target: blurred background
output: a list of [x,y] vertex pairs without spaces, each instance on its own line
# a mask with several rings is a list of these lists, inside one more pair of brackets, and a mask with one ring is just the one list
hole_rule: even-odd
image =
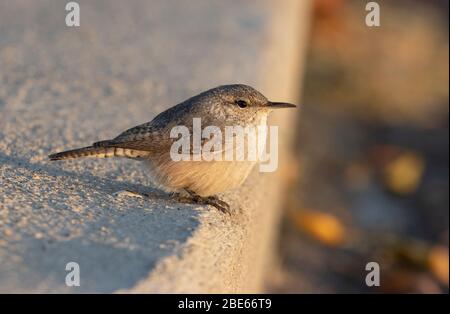
[[[448,31],[448,1],[377,1],[381,8],[381,27],[368,28],[365,24],[365,4],[361,1],[315,0],[303,89],[303,103],[298,132],[298,159],[296,172],[286,205],[286,215],[280,240],[280,271],[274,273],[269,291],[278,293],[289,292],[321,293],[326,292],[352,292],[448,293],[449,198],[448,65],[449,58]],[[365,283],[365,264],[372,261],[380,264],[381,286],[369,288]]]
[[[122,161],[88,161],[49,165],[46,154],[114,136],[129,127],[146,121],[168,106],[208,88],[226,83],[264,83],[264,89],[283,90],[288,80],[266,70],[261,64],[284,73],[283,66],[295,73],[296,68],[284,63],[299,55],[293,48],[292,28],[265,30],[274,14],[272,7],[284,5],[280,0],[216,1],[81,1],[83,27],[77,30],[64,27],[65,1],[0,1],[0,290],[21,289],[26,292],[66,291],[61,272],[69,256],[86,264],[86,291],[109,292],[131,287],[141,280],[156,263],[186,242],[202,222],[197,211],[160,209],[158,203],[135,197],[117,197],[117,192],[150,187],[151,181],[138,165]],[[312,0],[312,21],[308,37],[306,57],[302,83],[298,87],[302,105],[296,131],[296,158],[291,161],[286,178],[289,182],[281,233],[278,238],[278,266],[271,271],[267,293],[449,293],[449,42],[448,38],[449,2],[445,0],[376,0],[381,9],[381,27],[366,27],[365,0]],[[234,281],[249,262],[238,259],[246,247],[234,246],[232,235],[250,233],[246,225],[261,226],[258,241],[269,241],[271,225],[244,220],[242,225],[229,222],[211,221],[210,243],[225,243],[194,271],[221,274],[215,278],[197,278],[200,283],[217,281],[220,288],[225,270],[232,271]],[[369,261],[380,264],[381,287],[368,287],[365,281]],[[282,55],[273,54],[278,42],[290,42]],[[216,262],[214,254],[226,251],[233,257]],[[188,275],[182,284],[191,284],[190,267],[179,267]],[[195,252],[208,251],[215,245],[201,243]],[[300,10],[301,16],[302,34],[309,15]],[[285,25],[296,25],[283,14]],[[229,260],[240,260],[229,267]]]

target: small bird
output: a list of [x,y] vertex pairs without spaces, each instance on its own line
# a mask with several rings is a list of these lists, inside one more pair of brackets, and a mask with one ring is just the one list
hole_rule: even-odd
[[[186,126],[192,135],[194,118],[200,118],[202,125],[217,126],[223,132],[226,126],[256,127],[260,125],[266,126],[268,114],[274,109],[297,107],[291,103],[272,102],[252,87],[240,84],[221,86],[211,89],[192,97],[181,103],[172,107],[158,115],[151,121],[126,130],[113,139],[96,142],[90,146],[61,152],[49,155],[50,160],[60,160],[84,157],[125,157],[143,161],[149,170],[152,181],[161,189],[167,192],[172,192],[181,202],[212,205],[224,212],[229,212],[229,205],[218,198],[216,194],[238,187],[244,182],[257,161],[251,160],[204,160],[196,161],[192,159],[186,160],[174,161],[170,154],[172,144],[178,139],[171,137],[171,130],[177,126]],[[192,155],[196,153],[191,145],[188,152]],[[206,143],[202,138],[201,145]],[[225,153],[223,148],[219,153]]]

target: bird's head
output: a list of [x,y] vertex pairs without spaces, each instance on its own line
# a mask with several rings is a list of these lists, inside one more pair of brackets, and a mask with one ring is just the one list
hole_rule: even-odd
[[209,110],[213,114],[219,117],[223,117],[229,122],[237,124],[241,124],[246,122],[250,123],[257,120],[261,117],[266,116],[274,109],[287,108],[293,108],[297,106],[289,103],[279,102],[274,102],[270,101],[263,95],[255,89],[247,85],[239,84],[235,84],[233,85],[225,85],[214,88],[201,94],[202,102],[207,105],[203,108]]

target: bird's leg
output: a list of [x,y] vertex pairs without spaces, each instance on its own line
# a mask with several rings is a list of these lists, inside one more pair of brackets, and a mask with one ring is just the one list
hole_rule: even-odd
[[230,205],[225,202],[221,200],[216,196],[202,197],[197,194],[189,189],[185,189],[185,190],[190,196],[190,201],[196,203],[196,204],[211,205],[215,207],[221,211],[223,213],[231,214],[230,213]]
[[182,195],[181,193],[173,192],[171,194],[170,192],[170,197],[181,203],[192,204],[198,204],[198,202],[196,200],[189,196]]
[[[230,206],[226,202],[222,201],[216,196],[202,197],[192,191],[185,189],[189,196],[186,196],[179,193],[171,193],[170,197],[175,199],[181,203],[194,204],[211,205],[215,207],[221,211],[221,212],[230,214]],[[118,196],[126,196],[145,197],[149,199],[150,195],[146,193],[129,190],[125,190],[114,193]]]
[[215,207],[221,211],[222,213],[226,213],[230,215],[231,213],[230,209],[230,205],[224,201],[220,200],[217,196],[210,196],[206,198],[208,203],[206,203]]

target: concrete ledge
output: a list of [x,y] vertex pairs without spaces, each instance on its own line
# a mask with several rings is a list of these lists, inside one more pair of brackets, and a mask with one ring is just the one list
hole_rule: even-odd
[[[273,243],[276,235],[282,195],[284,160],[289,153],[289,141],[296,117],[291,113],[273,117],[272,124],[280,124],[280,170],[271,174],[261,174],[256,170],[241,189],[222,195],[234,207],[243,209],[230,218],[211,208],[179,204],[153,188],[142,166],[130,160],[79,160],[56,164],[48,162],[46,155],[56,150],[84,145],[103,138],[110,138],[127,128],[152,119],[157,113],[201,91],[221,84],[242,83],[254,86],[271,99],[297,101],[303,38],[308,22],[307,1],[176,1],[78,1],[81,8],[81,28],[67,28],[64,23],[64,2],[20,0],[0,3],[0,195],[0,292],[189,292],[260,292],[263,286],[265,274],[270,271]],[[71,261],[78,262],[81,272],[81,287],[65,286],[65,264]],[[121,192],[128,189],[153,194],[151,199],[131,197]]]

